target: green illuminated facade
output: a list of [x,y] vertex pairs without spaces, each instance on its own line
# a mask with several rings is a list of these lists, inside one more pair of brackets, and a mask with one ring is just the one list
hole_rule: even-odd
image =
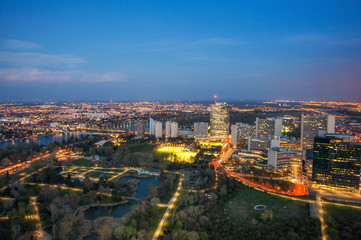
[[359,192],[360,186],[361,155],[361,144],[349,142],[342,138],[337,137],[337,136],[315,137],[314,142],[313,170],[312,179],[314,184],[331,189],[356,192]]

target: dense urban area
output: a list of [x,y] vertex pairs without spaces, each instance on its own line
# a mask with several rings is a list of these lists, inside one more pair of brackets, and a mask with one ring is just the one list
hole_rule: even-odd
[[215,95],[215,102],[60,102],[0,103],[0,239],[103,239],[162,239],[167,240],[260,239],[361,239],[361,197],[360,190],[361,154],[361,103],[353,102],[282,101],[258,102],[220,102]]

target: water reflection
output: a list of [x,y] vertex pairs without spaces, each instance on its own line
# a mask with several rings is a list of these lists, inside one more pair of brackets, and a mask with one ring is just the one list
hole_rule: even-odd
[[[84,213],[84,217],[87,219],[93,220],[97,218],[107,216],[111,216],[116,218],[120,218],[131,211],[134,204],[137,204],[138,200],[133,200],[128,203],[114,206],[104,206],[94,207],[87,209]],[[124,183],[130,180],[136,179],[140,181],[137,188],[136,194],[136,198],[140,199],[145,197],[149,195],[149,191],[147,187],[151,184],[157,186],[160,184],[159,177],[153,177],[153,176],[149,178],[127,177],[122,178],[118,181]]]
[[35,144],[46,146],[52,143],[57,142],[62,142],[63,140],[67,141],[67,140],[72,137],[81,139],[79,138],[87,136],[92,136],[93,134],[94,133],[78,132],[71,132],[67,133],[59,133],[52,135],[46,135],[35,138],[28,138],[24,140],[8,141],[1,143],[0,142],[0,147],[6,147],[10,145],[17,145],[22,144],[37,143]]

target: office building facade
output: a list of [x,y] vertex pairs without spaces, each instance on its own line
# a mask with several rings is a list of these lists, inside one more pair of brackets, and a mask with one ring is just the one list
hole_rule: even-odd
[[286,170],[290,170],[295,177],[299,177],[302,176],[302,152],[300,151],[296,151],[291,149],[279,147],[273,147],[268,151],[268,155],[267,168],[271,170],[277,171]]
[[334,134],[335,132],[335,116],[333,115],[322,114],[304,115],[302,113],[301,118],[301,144],[300,148],[303,149],[313,149],[314,143],[314,138],[318,135],[319,131],[325,131],[329,134]]
[[194,125],[194,136],[197,137],[208,137],[208,128],[209,124],[206,122],[195,122]]
[[222,141],[226,139],[228,137],[229,133],[229,109],[226,103],[218,103],[218,102],[212,105],[211,104],[210,121],[210,138],[213,140]]
[[282,134],[282,118],[269,118],[261,119],[257,117],[256,120],[256,138],[258,138],[264,136],[281,136]]
[[318,135],[314,140],[313,160],[312,177],[313,185],[331,189],[355,192],[359,193],[360,189],[361,154],[361,146],[359,143],[351,142],[350,140],[352,136],[332,135],[328,135],[320,137]]
[[237,123],[232,125],[231,126],[231,141],[232,145],[236,146],[238,141],[241,140],[246,140],[250,137],[255,137],[255,131],[256,127],[254,125],[250,125],[245,123]]

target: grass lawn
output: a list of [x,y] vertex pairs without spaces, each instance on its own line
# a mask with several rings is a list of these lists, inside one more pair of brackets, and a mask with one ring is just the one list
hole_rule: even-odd
[[122,172],[125,170],[121,168],[99,168],[99,170],[110,172],[116,172],[117,173]]
[[323,205],[323,212],[326,219],[328,217],[326,216],[337,217],[343,219],[345,219],[355,221],[361,221],[361,209],[357,209],[350,207],[337,206],[325,203]]
[[97,178],[104,174],[104,172],[102,171],[95,170],[90,172],[86,174],[85,173],[85,177],[90,177]]
[[150,147],[151,145],[152,144],[144,143],[143,144],[139,144],[130,146],[127,148],[132,152],[136,152],[141,151]]
[[74,165],[86,167],[91,167],[95,166],[95,165],[94,161],[85,159],[76,159],[78,160],[74,160],[73,163]]
[[[92,170],[92,168],[88,168],[84,167],[81,168],[77,167],[78,168],[73,168],[69,171],[65,171],[61,174],[65,177],[67,177],[69,173],[70,174],[73,176],[76,175],[80,175],[85,177],[98,178],[102,176],[103,177],[108,179],[113,177],[124,171],[124,169],[120,169],[104,168],[99,168]],[[91,170],[90,172],[88,171]]]
[[60,188],[59,193],[62,198],[63,196],[72,192],[80,196],[83,194],[83,191],[76,191],[69,189],[61,189]]
[[[186,149],[182,147],[178,147],[164,146],[166,147],[162,147],[153,151],[154,152],[156,153],[156,158],[162,155],[166,155],[169,161],[175,161],[187,163],[191,163],[194,161],[194,157],[196,156],[199,151],[195,152],[190,152],[186,151]],[[176,157],[174,158],[169,156],[173,155],[172,154]]]
[[108,179],[109,179],[117,175],[118,175],[118,173],[112,174],[114,173],[104,173],[103,178]]
[[280,222],[285,221],[289,219],[301,219],[305,217],[309,216],[309,207],[308,203],[297,201],[290,200],[279,197],[272,195],[256,190],[252,188],[245,188],[239,190],[234,196],[224,204],[223,208],[226,215],[232,221],[237,224],[247,225],[250,224],[253,218],[262,223],[260,216],[263,211],[254,210],[254,205],[266,205],[266,209],[273,211],[273,222]]
[[78,168],[80,167],[73,169],[73,171],[80,173],[86,172],[90,170],[87,168]]
[[361,209],[352,208],[352,207],[337,206],[325,203],[323,205],[323,211],[326,228],[326,235],[331,239],[361,239],[361,231],[359,230],[361,225]]

